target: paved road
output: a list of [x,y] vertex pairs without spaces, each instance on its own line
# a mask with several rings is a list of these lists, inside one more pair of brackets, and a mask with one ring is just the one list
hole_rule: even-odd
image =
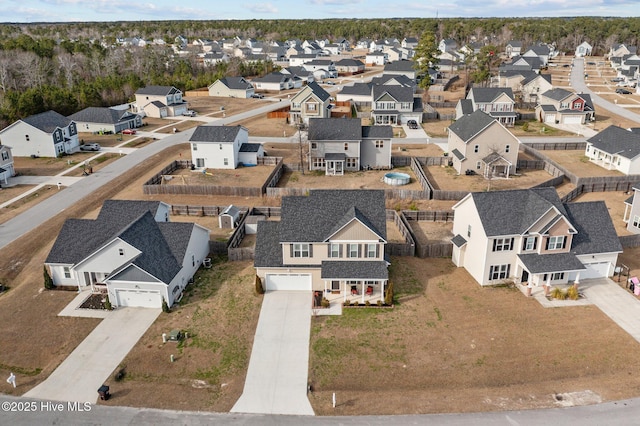
[[570,84],[576,91],[589,94],[595,104],[611,112],[633,121],[640,123],[640,115],[628,110],[602,98],[591,90],[584,81],[584,58],[574,58],[570,79]]
[[311,291],[276,291],[266,293],[262,305],[259,321],[257,326],[243,393],[232,409],[231,413],[253,413],[314,416],[314,412],[307,397],[309,346],[311,319]]
[[56,369],[46,380],[27,392],[24,396],[41,399],[52,399],[58,401],[81,402],[88,402],[95,403],[98,397],[97,389],[109,380],[111,374],[160,314],[162,309],[140,308],[120,308],[113,311],[106,317],[100,323]]

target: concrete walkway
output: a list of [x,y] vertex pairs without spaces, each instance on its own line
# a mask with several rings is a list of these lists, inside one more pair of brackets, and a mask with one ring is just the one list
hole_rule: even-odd
[[23,395],[26,397],[75,402],[96,402],[98,398],[97,389],[103,384],[110,381],[111,374],[160,314],[161,309],[139,308],[120,308],[110,313],[78,346],[45,381]]
[[273,291],[265,294],[257,327],[243,393],[231,410],[232,413],[248,413],[298,415],[315,415],[307,397],[309,348],[312,296],[310,291]]

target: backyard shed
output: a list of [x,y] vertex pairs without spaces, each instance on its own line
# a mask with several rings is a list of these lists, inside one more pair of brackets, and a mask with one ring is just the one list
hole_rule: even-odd
[[259,221],[266,220],[266,217],[262,215],[250,215],[252,216],[248,216],[245,222],[245,233],[248,234],[257,234],[257,226]]
[[225,229],[234,229],[238,221],[240,214],[240,210],[236,207],[230,204],[219,216],[219,227]]

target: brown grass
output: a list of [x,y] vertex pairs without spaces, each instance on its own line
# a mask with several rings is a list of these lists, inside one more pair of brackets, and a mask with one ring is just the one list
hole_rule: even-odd
[[477,191],[515,189],[529,188],[552,178],[545,170],[532,170],[524,169],[518,170],[518,175],[505,179],[495,179],[487,180],[481,175],[476,175],[468,176],[464,174],[458,175],[453,167],[447,166],[430,166],[425,168],[436,184],[441,190],[463,191],[468,191],[472,192]]
[[566,169],[580,177],[597,176],[623,176],[621,172],[614,170],[608,170],[599,166],[587,159],[583,150],[545,150],[543,154],[567,168]]
[[324,171],[306,171],[304,175],[300,172],[285,172],[278,183],[278,187],[307,188],[319,189],[322,188],[329,189],[338,186],[342,189],[393,189],[414,190],[421,191],[422,187],[417,181],[413,172],[409,167],[393,168],[393,172],[400,172],[409,174],[411,178],[411,182],[406,185],[394,187],[383,182],[382,178],[390,170],[378,170],[351,172],[347,172],[342,176],[325,176]]

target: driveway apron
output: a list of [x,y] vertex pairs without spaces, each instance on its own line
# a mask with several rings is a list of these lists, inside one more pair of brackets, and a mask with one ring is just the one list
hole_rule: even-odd
[[[119,308],[108,315],[77,347],[44,382],[27,392],[24,396],[33,398],[77,402],[96,402],[98,397],[97,391],[99,387],[109,381],[111,374],[160,314],[161,309],[139,308]],[[111,394],[117,393],[117,386],[111,386]]]
[[230,412],[296,415],[315,415],[307,397],[307,389],[310,329],[311,317],[311,291],[273,291],[265,294],[257,327],[243,393]]

